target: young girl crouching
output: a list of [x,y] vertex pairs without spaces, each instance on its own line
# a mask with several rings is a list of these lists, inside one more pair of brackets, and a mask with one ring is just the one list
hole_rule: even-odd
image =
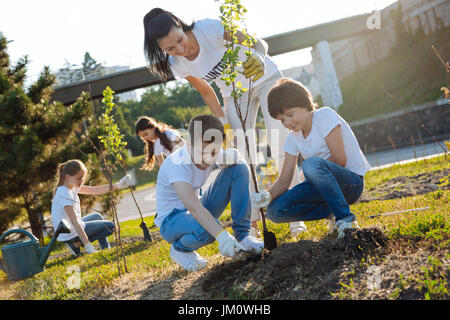
[[[98,213],[92,213],[87,215],[82,218],[80,202],[78,194],[100,195],[109,192],[109,185],[91,186],[84,186],[83,184],[88,171],[82,161],[74,159],[58,165],[57,176],[57,182],[52,202],[51,215],[53,225],[55,229],[63,218],[68,221],[71,227],[71,233],[63,233],[58,236],[57,240],[65,243],[72,254],[76,256],[80,255],[80,247],[84,246],[87,253],[93,253],[97,252],[91,242],[98,240],[101,249],[111,248],[107,239],[114,231],[114,223],[103,219],[102,215]],[[112,185],[114,190],[125,188],[131,184],[131,179],[130,175],[126,175],[117,183]]]

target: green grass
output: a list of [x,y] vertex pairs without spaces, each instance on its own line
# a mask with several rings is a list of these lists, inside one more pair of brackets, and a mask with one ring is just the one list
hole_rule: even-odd
[[[412,287],[417,287],[422,292],[424,300],[447,300],[449,295],[447,279],[445,273],[449,271],[449,266],[446,270],[443,266],[444,262],[442,260],[429,256],[426,266],[421,268],[421,273],[417,276],[412,276],[406,277],[401,275],[396,287],[390,295],[389,299],[397,299],[402,292]],[[446,259],[450,259],[450,254],[447,254]]]
[[438,157],[422,160],[418,162],[413,162],[405,164],[399,164],[384,168],[381,170],[372,170],[368,172],[365,176],[365,186],[366,190],[371,190],[376,186],[388,181],[389,180],[399,176],[406,176],[411,177],[420,174],[420,173],[431,172],[448,168],[450,168],[450,158],[445,156]]
[[[121,235],[124,240],[131,238],[135,240],[124,244],[128,269],[128,273],[119,277],[116,259],[116,248],[103,250],[91,255],[84,254],[76,259],[66,255],[60,256],[68,252],[66,248],[59,244],[52,253],[44,271],[24,280],[13,282],[8,281],[4,273],[0,271],[0,298],[7,299],[90,299],[103,293],[105,289],[113,287],[125,277],[129,283],[150,277],[156,281],[164,279],[178,272],[184,272],[169,259],[169,244],[162,240],[146,243],[135,238],[142,238],[142,231],[139,225],[140,219],[120,223]],[[448,218],[450,190],[439,190],[432,193],[406,198],[355,204],[350,208],[358,217],[358,221],[361,227],[377,226],[383,229],[386,235],[393,240],[408,237],[439,240],[442,246],[448,245],[450,230]],[[444,155],[430,160],[396,166],[369,172],[366,181],[368,186],[374,186],[396,176],[409,175],[438,170],[449,166]],[[326,224],[322,221],[306,222],[309,231],[301,234],[295,239],[291,238],[288,224],[277,224],[267,221],[269,230],[275,233],[279,244],[304,239],[319,240],[327,236]],[[425,298],[435,299],[446,295],[442,275],[436,276],[436,268],[432,269],[437,262],[433,260],[422,272],[422,277],[416,281],[429,294]],[[428,210],[391,216],[386,216],[370,219],[369,215],[384,212],[415,208],[429,206]],[[209,260],[219,254],[216,242],[200,249],[199,253]],[[72,269],[80,271],[81,285],[79,289],[70,289],[71,278],[78,275]],[[228,207],[220,219],[222,223],[230,221],[230,207]],[[336,293],[337,297],[346,298],[346,289],[344,285],[342,290]],[[148,227],[153,225],[153,216],[144,218]],[[235,296],[239,297],[238,287]],[[110,241],[114,241],[114,237],[110,236]],[[345,286],[352,286],[348,282]],[[399,281],[399,287],[403,284]]]

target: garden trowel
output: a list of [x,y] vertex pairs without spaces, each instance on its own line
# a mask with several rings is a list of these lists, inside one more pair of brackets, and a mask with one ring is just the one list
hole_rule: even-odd
[[142,228],[144,237],[144,241],[146,241],[151,242],[152,240],[151,235],[147,226],[143,218],[142,212],[141,211],[134,196],[134,194],[131,186],[129,186],[130,192],[132,196],[141,217],[141,222],[139,226]]
[[277,243],[275,234],[272,232],[268,231],[267,226],[266,228],[265,216],[263,208],[260,208],[260,210],[263,226],[263,231],[264,247],[269,250],[271,250],[277,248]]

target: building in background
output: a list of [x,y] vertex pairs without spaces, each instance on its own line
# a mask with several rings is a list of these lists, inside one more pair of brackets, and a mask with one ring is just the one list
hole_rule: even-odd
[[320,87],[314,71],[314,67],[312,63],[307,65],[296,67],[290,68],[282,71],[284,77],[290,78],[300,82],[310,91],[315,99],[320,93]]
[[[113,66],[109,67],[101,66],[95,69],[91,69],[87,71],[80,65],[70,65],[67,61],[63,68],[60,68],[56,73],[56,86],[62,86],[72,84],[83,81],[90,80],[104,76],[108,74],[118,73],[125,71],[130,70],[130,66]],[[129,100],[137,100],[137,96],[135,90],[114,95],[122,102]]]
[[410,33],[415,33],[420,25],[426,34],[450,26],[450,0],[400,0],[379,11],[380,25],[380,31],[371,35],[362,37],[360,36],[330,43],[330,48],[338,79],[341,80],[360,68],[376,62],[386,56],[391,48],[395,45],[396,39],[394,28],[394,22],[390,16],[392,11],[397,10],[400,1],[402,6],[403,20],[406,30]]

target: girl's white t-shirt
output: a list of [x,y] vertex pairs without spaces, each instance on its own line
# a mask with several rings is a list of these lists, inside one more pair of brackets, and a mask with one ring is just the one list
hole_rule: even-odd
[[[224,81],[220,80],[222,76],[222,72],[225,68],[225,64],[222,60],[227,50],[225,46],[226,42],[223,38],[224,32],[224,28],[219,20],[211,19],[205,19],[196,21],[192,31],[197,39],[200,48],[198,56],[192,62],[183,57],[177,56],[170,56],[169,61],[174,78],[181,79],[190,76],[201,78],[209,82],[214,81],[219,88],[223,97],[231,96],[232,86],[226,86]],[[275,73],[279,71],[277,66],[267,54],[265,60],[265,74],[253,84],[256,86]],[[242,87],[248,88],[249,81],[243,74],[239,73],[235,81],[241,81]],[[244,52],[248,49],[245,46],[237,45],[242,48],[239,51],[239,60],[245,62],[247,58]],[[235,69],[238,71],[243,72],[242,66]]]
[[[157,156],[161,154],[164,154],[167,158],[171,153],[171,152],[161,144],[161,142],[159,138],[158,137],[155,141],[154,146],[154,155]],[[175,148],[171,151],[174,152],[176,150],[174,142],[180,137],[177,131],[170,129],[166,129],[163,133],[167,136],[170,141],[172,141],[172,146]]]
[[65,241],[69,240],[78,236],[73,226],[64,209],[65,206],[71,206],[73,207],[78,221],[83,229],[85,226],[85,222],[81,220],[81,210],[80,201],[78,195],[78,189],[76,188],[70,189],[63,185],[58,187],[52,200],[51,213],[51,218],[55,231],[62,219],[64,219],[68,222],[71,227],[71,233],[61,233],[56,240],[61,241]]
[[186,145],[184,145],[169,156],[163,163],[158,172],[156,190],[156,200],[157,198],[156,209],[157,216],[154,222],[157,227],[159,227],[165,217],[171,213],[175,209],[185,210],[186,208],[173,187],[173,183],[178,182],[185,182],[191,184],[198,197],[200,188],[204,185],[207,179],[212,171],[213,167],[212,165],[204,170],[197,168],[193,162]]
[[329,158],[331,154],[325,139],[328,135],[336,126],[340,125],[343,139],[346,158],[347,162],[345,168],[359,175],[363,176],[371,168],[366,158],[361,150],[358,142],[353,132],[347,122],[332,109],[328,107],[323,107],[313,112],[312,125],[311,130],[308,136],[304,138],[302,131],[297,132],[290,130],[283,146],[283,150],[292,155],[296,156],[300,153],[304,159],[312,157],[319,157],[325,159]]

